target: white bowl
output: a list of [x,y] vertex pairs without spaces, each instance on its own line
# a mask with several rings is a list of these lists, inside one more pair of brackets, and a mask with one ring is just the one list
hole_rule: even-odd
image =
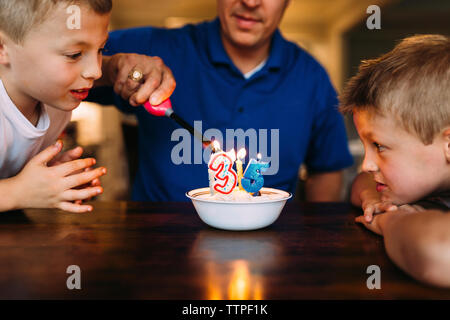
[[209,194],[210,188],[199,188],[187,192],[186,196],[191,199],[194,206],[198,214],[202,221],[211,226],[220,229],[238,231],[259,229],[271,225],[279,216],[287,200],[292,197],[291,193],[276,189],[270,188],[262,188],[260,191],[262,195],[267,194],[276,194],[281,196],[277,199],[270,199],[258,201],[229,201],[229,202],[218,200],[202,199],[198,196]]

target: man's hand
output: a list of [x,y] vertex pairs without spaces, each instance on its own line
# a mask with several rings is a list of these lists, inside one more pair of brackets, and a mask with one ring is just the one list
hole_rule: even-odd
[[[92,206],[74,203],[74,201],[87,199],[103,192],[102,187],[88,187],[77,189],[76,188],[90,183],[106,173],[106,169],[102,167],[87,171],[84,170],[91,167],[95,164],[95,159],[90,158],[84,159],[71,160],[49,167],[48,164],[58,155],[62,148],[62,144],[59,140],[56,144],[49,147],[32,158],[18,175],[14,177],[14,181],[12,193],[21,195],[17,202],[15,208],[57,208],[68,211],[75,212],[81,212],[92,211]],[[78,153],[72,150],[69,154]],[[63,158],[68,159],[66,154]]]
[[[159,57],[152,57],[144,55],[134,54],[124,54],[120,53],[109,57],[104,55],[103,60],[103,77],[94,84],[97,86],[113,86],[116,93],[126,100],[133,106],[138,106],[143,104],[147,101],[154,105],[158,105],[171,96],[176,86],[175,80],[171,71],[163,62]],[[129,79],[129,72],[135,68],[139,70],[143,73],[143,79],[140,83]]]

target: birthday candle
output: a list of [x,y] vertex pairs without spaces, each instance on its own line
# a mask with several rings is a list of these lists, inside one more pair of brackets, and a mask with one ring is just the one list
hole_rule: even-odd
[[[209,182],[210,194],[213,195],[215,194],[214,188],[215,178],[215,173],[213,170],[209,169],[209,166],[213,157],[213,156],[211,153],[211,157],[210,160],[208,164],[208,170]],[[212,141],[212,152],[213,153],[220,151],[220,145],[216,140]]]
[[258,161],[253,158],[250,160],[248,165],[244,173],[243,177],[241,181],[242,186],[247,192],[252,193],[256,193],[263,187],[264,183],[264,179],[261,174],[269,167],[269,163],[259,161],[262,157],[258,154]]
[[213,170],[208,169],[209,181],[210,194],[213,195],[215,194],[214,189],[214,184],[215,180],[214,178],[215,174]]
[[[212,148],[211,148],[213,153],[215,153],[221,151],[220,143],[218,141],[214,140],[212,142]],[[211,156],[212,158],[212,155]]]
[[241,184],[241,180],[243,176],[243,167],[241,159],[245,158],[246,154],[246,152],[245,148],[241,148],[237,154],[236,166],[238,178],[238,182],[239,188],[240,190],[244,190],[244,189]]
[[235,161],[236,157],[234,149],[229,152],[219,152],[212,155],[208,168],[215,173],[214,177],[219,181],[214,182],[213,189],[218,192],[224,194],[228,194],[232,192],[236,185],[237,181],[237,175],[233,168],[232,168]]

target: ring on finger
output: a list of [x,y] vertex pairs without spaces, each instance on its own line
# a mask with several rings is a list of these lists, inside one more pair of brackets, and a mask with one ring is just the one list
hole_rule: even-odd
[[142,80],[144,76],[142,71],[139,68],[135,67],[129,72],[128,78],[132,80],[133,81],[140,83]]

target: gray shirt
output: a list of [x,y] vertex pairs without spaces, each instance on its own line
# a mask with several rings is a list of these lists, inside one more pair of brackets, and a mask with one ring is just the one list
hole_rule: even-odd
[[422,199],[415,203],[416,204],[426,209],[427,209],[450,210],[450,191],[446,191],[441,193],[431,195],[423,199]]

